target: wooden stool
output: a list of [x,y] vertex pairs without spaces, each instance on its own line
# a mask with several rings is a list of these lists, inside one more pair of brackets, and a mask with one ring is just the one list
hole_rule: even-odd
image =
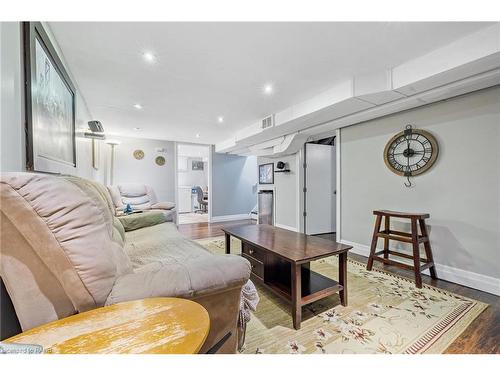
[[[371,271],[374,260],[406,269],[413,270],[415,274],[415,283],[417,288],[422,288],[421,271],[429,268],[432,279],[437,279],[432,252],[425,220],[431,216],[427,214],[408,213],[382,210],[372,212],[376,217],[375,226],[371,245],[370,254],[367,265],[367,270]],[[390,229],[390,217],[410,219],[411,223],[411,233],[396,231]],[[389,240],[411,243],[413,248],[413,256],[405,253],[389,250]],[[413,266],[389,259],[389,255],[393,255],[409,259],[413,259]],[[384,249],[380,251],[376,252],[378,238],[384,238]],[[426,255],[426,259],[420,259],[419,244],[423,243]],[[381,227],[382,217],[385,217],[385,229],[381,231]],[[420,227],[421,236],[418,234],[417,221]],[[383,253],[383,258],[379,257]]]

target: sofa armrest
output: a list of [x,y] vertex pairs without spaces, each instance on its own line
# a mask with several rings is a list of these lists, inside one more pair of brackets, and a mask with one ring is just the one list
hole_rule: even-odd
[[159,202],[151,205],[151,209],[157,209],[170,210],[174,208],[175,208],[175,203],[171,202]]
[[132,300],[156,297],[178,297],[191,298],[201,295],[207,294],[237,286],[241,287],[246,283],[250,276],[251,267],[248,261],[240,256],[231,255],[195,258],[182,263],[163,264],[159,262],[151,263],[138,269],[133,273],[123,275],[117,279],[106,301],[106,305]]

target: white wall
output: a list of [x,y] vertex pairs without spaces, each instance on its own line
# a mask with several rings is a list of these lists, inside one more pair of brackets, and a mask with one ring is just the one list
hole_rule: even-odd
[[202,161],[202,158],[195,158],[187,157],[187,170],[178,170],[178,186],[199,186],[203,189],[208,186],[208,163],[204,162],[204,170],[192,170],[192,161]]
[[23,104],[22,97],[22,73],[21,39],[20,24],[17,22],[2,22],[0,25],[0,79],[1,85],[0,90],[0,120],[1,130],[0,134],[1,142],[0,149],[1,167],[1,171],[20,171],[25,169],[25,143],[22,109]]
[[[430,236],[439,277],[474,287],[499,293],[500,287],[500,87],[493,88],[345,128],[341,129],[341,239],[357,244],[357,251],[366,251],[370,243],[374,222],[373,209],[385,209],[430,213]],[[403,186],[404,179],[389,171],[383,161],[384,146],[392,135],[402,130],[406,124],[411,124],[418,128],[427,130],[436,135],[440,148],[439,158],[433,168],[426,173],[413,179],[414,187],[408,188]]]
[[[20,22],[2,22],[0,26],[1,32],[1,51],[0,55],[1,67],[1,118],[1,171],[25,171],[25,130],[23,109],[24,105],[24,99],[22,45],[21,41],[22,31]],[[104,177],[102,161],[99,169],[95,170],[92,166],[92,152],[90,140],[76,136],[76,148],[77,164],[76,168],[58,164],[56,170],[52,164],[50,171],[71,174],[103,181]],[[43,25],[76,88],[76,128],[87,128],[87,122],[93,119],[79,90],[77,83],[72,75],[71,70],[65,62],[64,56],[50,30],[46,24]]]
[[[156,193],[157,197],[160,201],[166,201],[175,202],[175,143],[168,141],[146,139],[122,137],[112,137],[122,142],[120,145],[115,146],[114,177],[114,185],[125,183],[140,183],[152,186]],[[138,149],[142,150],[146,156],[140,160],[134,159],[133,152]],[[164,156],[166,160],[165,166],[158,166],[155,162],[155,158],[160,155]],[[106,144],[102,145],[109,162],[110,152],[110,146]],[[164,153],[156,152],[155,148],[164,148],[168,151]]]
[[300,205],[299,201],[301,197],[299,193],[299,181],[301,170],[299,161],[300,155],[297,153],[292,155],[276,158],[270,158],[258,157],[258,164],[274,163],[274,170],[277,170],[276,165],[278,161],[284,161],[290,169],[290,173],[274,173],[274,185],[259,185],[259,190],[274,190],[274,225],[287,229],[300,231]]

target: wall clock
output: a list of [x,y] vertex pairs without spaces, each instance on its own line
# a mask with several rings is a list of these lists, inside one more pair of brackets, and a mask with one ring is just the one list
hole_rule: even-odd
[[391,138],[385,147],[384,152],[384,160],[386,165],[392,172],[401,176],[407,177],[408,182],[404,185],[410,188],[411,184],[409,177],[418,175],[423,173],[433,166],[437,158],[439,151],[438,143],[434,136],[425,130],[413,129],[411,125],[407,125],[404,131],[397,134]]

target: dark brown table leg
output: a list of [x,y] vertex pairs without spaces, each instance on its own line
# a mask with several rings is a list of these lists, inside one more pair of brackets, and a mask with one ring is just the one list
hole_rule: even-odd
[[292,313],[293,325],[296,330],[300,329],[301,323],[301,311],[302,313],[301,298],[302,293],[301,290],[301,265],[297,264],[291,263],[291,283]]
[[367,264],[367,270],[370,271],[372,270],[374,258],[373,258],[376,251],[377,242],[378,240],[378,233],[380,230],[382,217],[381,215],[377,215],[372,239],[369,258]]
[[[389,238],[384,238],[384,258],[387,259],[389,258]],[[389,234],[390,228],[390,216],[385,216],[385,230],[386,234]]]
[[346,252],[339,254],[339,284],[343,286],[343,290],[339,291],[341,303],[343,306],[347,306],[348,302],[347,281],[347,252]]
[[230,235],[227,233],[225,233],[225,252],[226,254],[230,254]]
[[432,262],[433,264],[429,269],[431,277],[436,280],[437,276],[433,258],[432,250],[431,248],[429,235],[428,233],[426,224],[424,219],[420,219],[419,222],[420,227],[422,236],[427,237],[427,241],[424,242],[424,245],[426,256],[428,262]]
[[422,283],[420,267],[420,255],[418,237],[417,221],[414,217],[411,220],[411,231],[412,239],[413,255],[414,265],[415,283],[417,288],[422,288]]

